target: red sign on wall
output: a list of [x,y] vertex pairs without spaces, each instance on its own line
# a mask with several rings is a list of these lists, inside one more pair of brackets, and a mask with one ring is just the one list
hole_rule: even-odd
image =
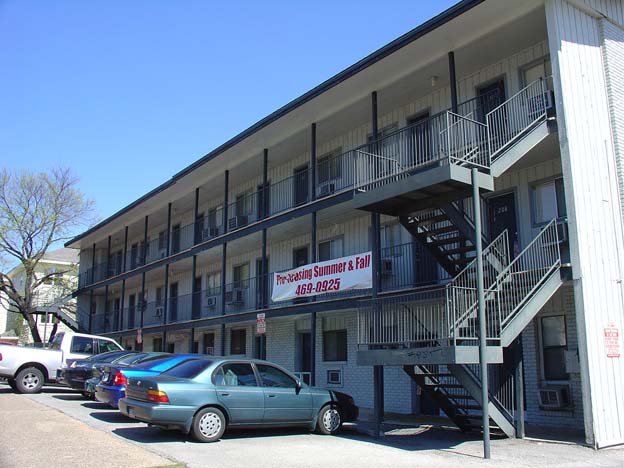
[[604,336],[607,358],[620,358],[620,345],[619,330],[614,323],[609,323],[604,329]]
[[257,316],[256,328],[256,332],[258,335],[265,334],[266,332],[266,328],[265,313],[258,313]]

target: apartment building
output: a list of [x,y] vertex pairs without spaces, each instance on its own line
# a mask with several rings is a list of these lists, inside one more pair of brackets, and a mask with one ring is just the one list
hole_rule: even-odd
[[[446,415],[464,431],[481,431],[481,386],[478,345],[483,333],[488,369],[490,425],[509,436],[523,436],[524,424],[580,431],[596,448],[624,442],[624,366],[622,360],[623,293],[624,129],[623,121],[624,9],[621,2],[593,0],[466,0],[424,23],[256,123],[114,215],[66,244],[81,250],[77,316],[83,329],[115,337],[131,348],[261,357],[283,365],[308,383],[346,391],[380,420],[385,412]],[[367,279],[348,290],[333,283],[313,283],[282,296],[274,273],[307,271],[315,266],[346,263],[349,256],[372,259]],[[483,278],[484,320],[479,322],[479,277]]]

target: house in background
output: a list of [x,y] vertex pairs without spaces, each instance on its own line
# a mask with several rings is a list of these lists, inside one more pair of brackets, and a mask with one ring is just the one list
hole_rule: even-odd
[[[446,414],[461,430],[480,432],[482,407],[478,343],[483,337],[489,366],[489,425],[509,437],[524,435],[524,425],[582,432],[590,445],[601,447],[624,442],[624,361],[621,338],[624,325],[623,287],[624,135],[623,111],[624,9],[622,2],[593,0],[465,0],[402,36],[258,122],[66,245],[80,250],[78,321],[83,329],[117,338],[128,348],[264,357],[297,373],[305,382],[350,392],[362,410],[380,421],[385,413]],[[284,300],[277,300],[275,273],[295,268],[311,271],[317,262],[342,263],[347,256],[367,257],[372,255],[368,289],[340,289],[349,276],[340,273],[330,281],[306,281]],[[482,244],[485,321],[479,321],[477,249]],[[345,25],[347,30],[365,32],[356,25]]]
[[[75,320],[76,312],[76,300],[70,297],[77,285],[78,263],[78,249],[62,248],[46,252],[35,270],[38,277],[54,272],[67,272],[62,275],[45,282],[36,290],[33,304],[37,310],[37,324],[40,336],[43,342],[48,342],[56,323],[56,333],[75,329],[79,327]],[[0,337],[6,334],[20,337],[19,342],[25,344],[33,342],[29,327],[23,319],[11,306],[6,300],[1,300],[0,305]],[[8,274],[17,288],[23,289],[25,280],[24,268],[20,265],[11,270]]]

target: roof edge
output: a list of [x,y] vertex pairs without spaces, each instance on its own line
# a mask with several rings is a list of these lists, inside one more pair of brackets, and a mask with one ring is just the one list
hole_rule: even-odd
[[257,122],[174,175],[170,179],[100,222],[91,228],[69,240],[63,246],[68,247],[86,237],[147,200],[175,184],[180,179],[212,159],[299,107],[398,50],[468,11],[487,0],[462,0],[425,22],[382,47],[293,100]]

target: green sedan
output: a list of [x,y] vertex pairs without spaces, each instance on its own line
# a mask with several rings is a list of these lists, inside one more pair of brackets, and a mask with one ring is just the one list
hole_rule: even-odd
[[202,442],[213,442],[219,440],[228,427],[250,428],[267,427],[303,426],[322,434],[334,434],[340,429],[343,422],[357,420],[359,410],[349,395],[331,390],[308,387],[283,368],[265,361],[240,358],[206,358],[194,359],[184,362],[157,377],[143,378],[130,378],[126,390],[126,397],[119,401],[119,409],[125,416],[168,429],[178,429],[185,433],[191,433],[196,440]]

